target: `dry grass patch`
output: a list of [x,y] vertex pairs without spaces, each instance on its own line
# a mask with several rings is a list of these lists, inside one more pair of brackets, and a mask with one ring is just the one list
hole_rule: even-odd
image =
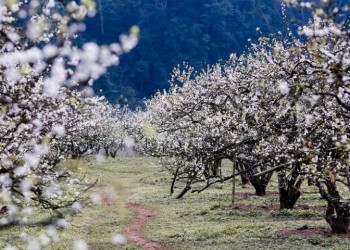
[[[152,207],[157,214],[148,225],[145,232],[146,237],[152,240],[175,250],[189,249],[193,250],[234,249],[348,249],[350,243],[349,238],[339,237],[324,237],[317,235],[305,237],[293,234],[287,235],[279,233],[288,230],[295,230],[306,225],[310,228],[328,228],[321,209],[312,209],[326,204],[321,200],[313,187],[303,186],[304,193],[297,204],[310,206],[310,209],[301,209],[293,211],[265,210],[255,208],[278,205],[277,183],[275,177],[268,189],[269,195],[265,197],[256,197],[251,187],[243,188],[237,185],[237,192],[246,195],[237,195],[236,202],[237,209],[230,209],[230,198],[231,183],[226,183],[217,188],[213,188],[199,194],[188,194],[182,199],[178,200],[168,194],[172,177],[157,164],[157,160],[152,158],[129,156],[121,156],[114,159],[108,159],[104,162],[99,164],[91,158],[76,161],[72,160],[65,162],[78,171],[85,171],[88,178],[100,180],[98,185],[91,192],[111,189],[117,192],[118,200],[116,204],[106,202],[102,204],[85,207],[82,212],[69,219],[71,226],[67,229],[57,231],[61,241],[45,249],[71,249],[73,239],[86,239],[89,245],[89,249],[117,249],[111,242],[112,235],[124,232],[133,214],[125,208],[124,203],[134,203]],[[39,235],[47,230],[47,228],[14,227],[9,230],[2,230],[0,234],[0,250],[8,243],[17,244],[21,241],[18,235],[22,232],[32,235]],[[128,243],[119,249],[140,249]],[[43,212],[37,209],[36,216],[43,216]]]

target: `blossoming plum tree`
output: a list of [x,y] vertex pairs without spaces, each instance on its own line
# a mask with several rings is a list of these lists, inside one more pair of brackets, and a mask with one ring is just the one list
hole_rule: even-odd
[[[84,99],[72,88],[85,88],[85,93],[90,91],[90,85],[105,72],[108,67],[119,63],[119,57],[122,53],[127,52],[137,44],[137,28],[133,28],[129,35],[120,36],[121,43],[115,43],[105,46],[99,46],[94,43],[86,43],[79,47],[74,45],[74,39],[79,32],[85,29],[83,21],[86,16],[94,14],[94,1],[44,1],[30,0],[32,1],[0,1],[0,128],[1,132],[0,143],[0,201],[4,215],[0,218],[3,225],[18,223],[20,211],[27,207],[40,204],[45,208],[56,209],[72,205],[81,198],[82,191],[73,187],[80,181],[70,178],[67,170],[58,170],[57,165],[62,158],[73,152],[68,144],[78,131],[82,133],[93,125],[82,119],[90,114],[83,114],[87,106],[108,110],[110,108],[96,98]],[[80,113],[79,122],[74,124],[74,115]],[[99,104],[88,104],[94,101]]]
[[350,81],[349,60],[349,2],[327,1],[318,2],[289,1],[290,4],[309,9],[312,13],[314,20],[311,24],[300,29],[300,34],[305,37],[304,46],[295,48],[303,55],[290,73],[293,80],[291,84],[299,86],[302,92],[300,101],[308,104],[306,107],[309,114],[307,118],[308,127],[304,136],[308,144],[313,157],[311,166],[312,170],[312,180],[318,187],[321,195],[328,203],[326,219],[335,233],[348,233],[350,220],[349,188],[350,187],[348,162],[349,158],[348,138],[349,128],[349,85]]

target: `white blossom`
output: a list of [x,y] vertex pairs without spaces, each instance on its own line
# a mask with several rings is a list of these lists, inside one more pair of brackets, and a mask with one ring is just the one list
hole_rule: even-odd
[[83,240],[75,240],[73,244],[73,250],[87,250],[88,248],[88,247],[87,243]]
[[281,94],[286,95],[289,93],[290,89],[287,82],[283,81],[281,81],[278,86],[278,90],[279,90]]
[[112,240],[113,244],[118,245],[125,245],[127,241],[125,237],[124,236],[120,234],[117,234],[112,236]]

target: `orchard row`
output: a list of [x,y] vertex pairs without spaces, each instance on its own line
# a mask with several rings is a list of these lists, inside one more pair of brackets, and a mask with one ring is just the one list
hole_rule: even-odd
[[[180,66],[174,70],[169,91],[157,93],[147,104],[146,111],[140,114],[142,126],[135,130],[135,134],[141,134],[138,138],[141,152],[154,156],[164,158],[164,165],[173,173],[172,193],[176,182],[180,185],[185,180],[184,187],[177,197],[181,197],[189,191],[200,192],[215,184],[230,180],[235,176],[241,175],[243,182],[250,181],[256,190],[256,194],[263,195],[273,172],[277,171],[279,184],[280,208],[292,209],[301,194],[300,188],[303,181],[317,186],[321,197],[327,201],[326,219],[334,232],[348,233],[350,206],[349,202],[350,174],[349,164],[350,94],[350,52],[349,7],[336,1],[325,0],[304,3],[299,1],[287,1],[291,5],[307,9],[313,14],[313,21],[299,29],[299,38],[291,36],[286,41],[278,35],[260,38],[258,43],[252,44],[246,53],[238,57],[233,54],[229,61],[210,66],[197,73],[188,65]],[[226,158],[233,162],[233,170],[222,169],[221,161]]]

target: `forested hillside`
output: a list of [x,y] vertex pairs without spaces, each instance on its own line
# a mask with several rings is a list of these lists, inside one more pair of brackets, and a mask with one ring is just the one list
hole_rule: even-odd
[[260,35],[255,28],[259,27],[263,35],[279,31],[283,32],[286,26],[283,21],[281,10],[281,4],[279,0],[185,0],[181,1],[171,0],[103,0],[98,3],[98,11],[95,17],[87,22],[89,29],[83,35],[82,39],[95,41],[101,44],[106,44],[118,40],[119,34],[127,32],[132,25],[138,25],[141,29],[139,44],[133,51],[121,58],[122,62],[120,66],[111,68],[108,73],[94,86],[98,92],[101,88],[104,94],[110,101],[123,103],[124,99],[120,98],[121,95],[126,96],[132,106],[137,105],[143,97],[149,97],[158,89],[168,88],[168,81],[173,67],[185,61],[199,69],[208,63],[212,64],[221,59],[226,60],[230,53],[242,54],[250,37],[253,41]]

